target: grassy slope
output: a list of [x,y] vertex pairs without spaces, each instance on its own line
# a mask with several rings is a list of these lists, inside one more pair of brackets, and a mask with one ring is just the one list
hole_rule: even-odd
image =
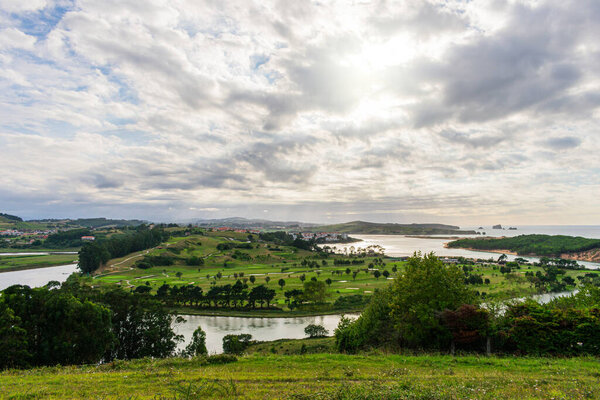
[[[299,276],[305,274],[307,281],[316,276],[320,280],[331,278],[333,283],[328,289],[330,303],[341,295],[356,294],[368,294],[378,288],[388,285],[391,281],[383,278],[375,279],[373,275],[364,271],[372,259],[367,259],[364,265],[348,266],[351,270],[362,269],[354,281],[351,275],[331,273],[337,270],[345,271],[347,266],[333,266],[332,258],[328,259],[328,266],[319,266],[320,276],[312,268],[302,267],[300,263],[303,257],[311,257],[315,254],[301,250],[294,253],[294,248],[282,246],[281,251],[269,250],[263,242],[258,249],[239,249],[254,257],[251,261],[234,260],[230,256],[233,251],[220,251],[215,248],[218,243],[229,242],[228,237],[240,240],[245,239],[247,235],[231,232],[218,233],[214,232],[207,236],[197,235],[173,238],[160,249],[150,250],[149,254],[172,253],[167,249],[177,249],[179,257],[199,256],[205,258],[205,265],[198,267],[179,265],[156,267],[145,270],[136,269],[131,267],[146,251],[133,254],[110,262],[119,265],[103,270],[100,276],[89,280],[94,285],[126,285],[140,286],[148,282],[154,291],[165,282],[171,285],[191,284],[200,285],[207,292],[214,277],[219,271],[223,276],[217,284],[233,284],[236,280],[234,274],[243,272],[245,277],[256,274],[256,284],[265,283],[265,276],[271,277],[268,287],[276,289],[275,305],[285,307],[284,290],[303,288]],[[473,289],[487,294],[488,299],[503,300],[537,293],[524,276],[525,272],[530,271],[534,273],[543,269],[533,266],[525,266],[511,275],[504,275],[500,273],[497,266],[487,265],[476,265],[471,273],[490,279],[491,284],[473,285]],[[197,310],[188,308],[176,310],[181,313],[190,313],[216,315],[235,315],[280,316],[281,312],[266,311],[234,312],[230,310]],[[387,259],[385,268],[392,274],[392,266],[396,264],[401,271],[404,262],[397,262]],[[589,271],[567,271],[566,275],[575,278]],[[282,291],[277,283],[281,277],[287,283]],[[303,312],[297,315],[315,314],[313,312]],[[318,314],[325,314],[327,310],[318,310]],[[290,268],[282,273],[280,268]],[[290,314],[286,309],[286,315],[292,316],[297,314]],[[181,272],[181,277],[177,277],[176,272]],[[227,267],[222,266],[227,261]]]
[[[207,291],[214,276],[220,271],[223,276],[217,284],[233,284],[237,280],[233,275],[243,272],[245,277],[255,274],[257,284],[265,284],[265,276],[271,277],[268,286],[276,290],[276,305],[285,306],[283,293],[287,290],[303,288],[299,276],[305,274],[308,281],[314,276],[321,280],[332,279],[333,283],[329,289],[331,302],[343,294],[369,294],[379,287],[385,286],[389,281],[382,277],[375,279],[371,274],[361,271],[353,281],[352,275],[332,275],[332,271],[345,270],[347,266],[334,266],[332,259],[328,259],[328,265],[323,267],[319,259],[318,275],[314,268],[302,267],[300,263],[304,257],[313,257],[314,253],[282,246],[277,250],[268,249],[266,244],[261,243],[259,248],[239,250],[250,255],[254,259],[247,261],[236,260],[230,257],[233,251],[220,251],[216,249],[217,244],[231,242],[227,237],[240,240],[245,239],[247,235],[228,232],[224,233],[212,233],[207,236],[178,237],[170,239],[163,249],[153,249],[149,254],[162,254],[174,248],[179,252],[176,256],[186,258],[192,256],[204,257],[205,265],[198,267],[179,265],[156,267],[144,270],[130,268],[138,258],[129,260],[113,268],[103,270],[100,276],[89,280],[95,285],[107,285],[114,284],[139,286],[148,282],[154,290],[164,283],[175,285],[195,283]],[[367,258],[364,265],[349,266],[352,270],[366,268],[372,258]],[[282,291],[277,282],[282,277],[286,283]],[[392,263],[386,268],[391,272]],[[177,277],[177,272],[181,272],[181,277]],[[282,272],[282,267],[288,269]],[[210,280],[205,276],[210,275]],[[223,266],[227,261],[227,267]]]
[[543,358],[507,358],[467,356],[461,357],[427,355],[421,356],[386,355],[354,356],[334,354],[316,354],[300,356],[252,355],[240,358],[237,362],[223,365],[204,365],[198,360],[169,359],[161,360],[141,360],[96,366],[43,368],[25,371],[9,371],[0,373],[0,393],[3,398],[36,399],[100,398],[109,399],[204,399],[209,398],[282,399],[468,399],[573,399],[600,398],[599,370],[598,360],[586,358],[563,359]]

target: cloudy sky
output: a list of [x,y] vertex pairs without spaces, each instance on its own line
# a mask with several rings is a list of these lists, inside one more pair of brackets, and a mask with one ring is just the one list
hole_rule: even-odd
[[597,0],[517,1],[492,0],[404,1],[270,1],[170,0],[166,1],[108,0],[0,0],[0,210],[28,218],[97,216],[174,220],[236,216],[321,222],[363,219],[386,222],[445,222],[459,224],[600,224],[600,4]]

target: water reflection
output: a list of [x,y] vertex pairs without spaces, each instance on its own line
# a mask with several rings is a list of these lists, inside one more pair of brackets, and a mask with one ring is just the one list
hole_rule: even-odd
[[70,275],[77,270],[77,264],[70,264],[61,266],[40,268],[0,273],[0,290],[6,289],[7,287],[18,284],[33,287],[38,287],[46,285],[48,282],[53,281],[64,282],[68,277]]
[[[239,334],[246,333],[251,334],[254,340],[269,341],[285,338],[296,339],[305,337],[304,328],[310,324],[323,325],[331,335],[341,319],[341,315],[333,315],[287,318],[257,318],[213,316],[194,316],[184,315],[186,323],[174,323],[174,330],[185,337],[185,342],[180,344],[180,348],[184,347],[191,339],[193,331],[200,325],[206,333],[206,343],[209,353],[222,353],[222,338],[229,334]],[[358,315],[354,314],[350,316],[356,317]]]

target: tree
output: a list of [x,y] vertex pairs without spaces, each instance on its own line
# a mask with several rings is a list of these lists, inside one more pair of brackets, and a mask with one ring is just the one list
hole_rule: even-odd
[[183,340],[182,336],[176,335],[171,326],[173,316],[164,310],[163,305],[152,297],[129,293],[121,289],[117,288],[104,292],[97,292],[93,294],[95,301],[108,306],[112,312],[112,330],[118,344],[110,349],[104,357],[108,361],[115,359],[133,359],[147,357],[163,358],[172,355],[177,347],[177,343]]
[[150,292],[151,291],[151,287],[144,285],[140,286],[139,286],[133,291],[136,293],[145,294]]
[[[4,318],[25,331],[23,338],[27,345],[26,352],[31,354],[30,365],[53,365],[90,364],[99,362],[107,350],[113,346],[115,338],[111,329],[111,313],[107,308],[89,301],[76,298],[65,290],[49,290],[45,288],[32,289],[27,286],[15,285],[4,290],[1,301],[6,307],[2,313]],[[9,328],[8,331],[1,329],[9,338],[16,331]],[[18,342],[14,342],[17,350],[23,350],[18,348]]]
[[282,277],[280,280],[279,278],[278,284],[281,288],[282,291],[286,283],[284,279]]
[[304,282],[303,287],[304,285],[304,300],[307,301],[317,303],[323,303],[326,298],[326,284],[321,281],[314,281],[310,281]]
[[303,291],[298,289],[293,289],[285,292],[284,295],[288,304],[289,308],[292,309],[302,302],[303,298]]
[[311,338],[325,337],[327,336],[329,332],[322,325],[310,324],[306,326],[304,330],[305,334]]
[[255,283],[256,279],[257,278],[253,275],[252,274],[249,278],[250,282],[253,284]]
[[268,286],[268,284],[271,278],[268,276],[267,277],[266,275],[265,280]]
[[357,320],[353,321],[347,318],[343,317],[335,331],[335,336],[336,346],[339,351],[353,353],[357,352],[360,349],[372,347],[390,347],[394,349],[399,345],[399,336],[398,331],[394,328],[394,324],[391,315],[390,300],[392,293],[390,286],[382,290],[376,290],[370,302]]
[[176,275],[177,278],[181,278],[182,277],[182,273],[181,271],[177,271],[175,275]]
[[250,334],[230,335],[223,336],[223,350],[225,354],[234,354],[241,355],[251,343],[252,336]]
[[332,286],[331,285],[333,281],[329,278],[327,278],[326,281],[325,281],[328,286]]
[[390,275],[389,271],[385,270],[382,273],[382,275],[385,276],[383,277],[387,279]]
[[303,282],[304,282],[306,278],[306,276],[307,275],[303,274],[298,278]]
[[4,302],[0,301],[0,370],[11,368],[27,367],[31,359],[32,355],[28,352],[27,331],[21,327],[21,320]]
[[377,279],[379,279],[380,275],[381,277],[381,272],[379,270],[375,270],[373,273],[374,277]]
[[352,276],[353,280],[355,280],[358,273],[358,271],[353,271]]
[[208,354],[206,346],[206,334],[199,325],[193,333],[192,340],[187,346],[183,353],[184,356],[192,357],[202,355]]
[[441,319],[446,326],[450,331],[452,335],[452,350],[454,350],[454,345],[456,344],[470,350],[474,350],[481,349],[485,340],[488,336],[489,330],[489,322],[490,316],[487,310],[471,305],[464,304],[455,311],[451,310],[444,310],[441,315]]
[[476,298],[474,294],[465,284],[463,271],[457,265],[446,265],[432,253],[423,256],[419,253],[415,253],[407,262],[404,272],[396,278],[392,287],[392,296],[390,304],[395,327],[400,335],[402,342],[410,347],[443,347],[450,339],[450,333],[443,325],[439,318],[439,313],[447,309],[454,310],[464,304],[473,304]]
[[92,273],[96,270],[102,265],[106,263],[110,258],[110,254],[104,245],[102,245],[96,242],[89,243],[85,243],[82,247],[79,252],[79,259],[78,264],[79,268],[83,273],[88,274]]

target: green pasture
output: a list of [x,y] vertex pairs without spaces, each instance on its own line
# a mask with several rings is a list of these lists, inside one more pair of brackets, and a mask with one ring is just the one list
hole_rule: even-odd
[[378,354],[368,355],[312,354],[300,355],[252,354],[226,364],[208,364],[204,358],[186,359],[144,359],[127,362],[120,361],[101,365],[62,367],[49,367],[23,371],[11,370],[0,373],[0,397],[7,399],[441,399],[600,399],[600,367],[598,359],[588,358],[557,359],[552,358],[459,356],[439,355],[392,355]]

